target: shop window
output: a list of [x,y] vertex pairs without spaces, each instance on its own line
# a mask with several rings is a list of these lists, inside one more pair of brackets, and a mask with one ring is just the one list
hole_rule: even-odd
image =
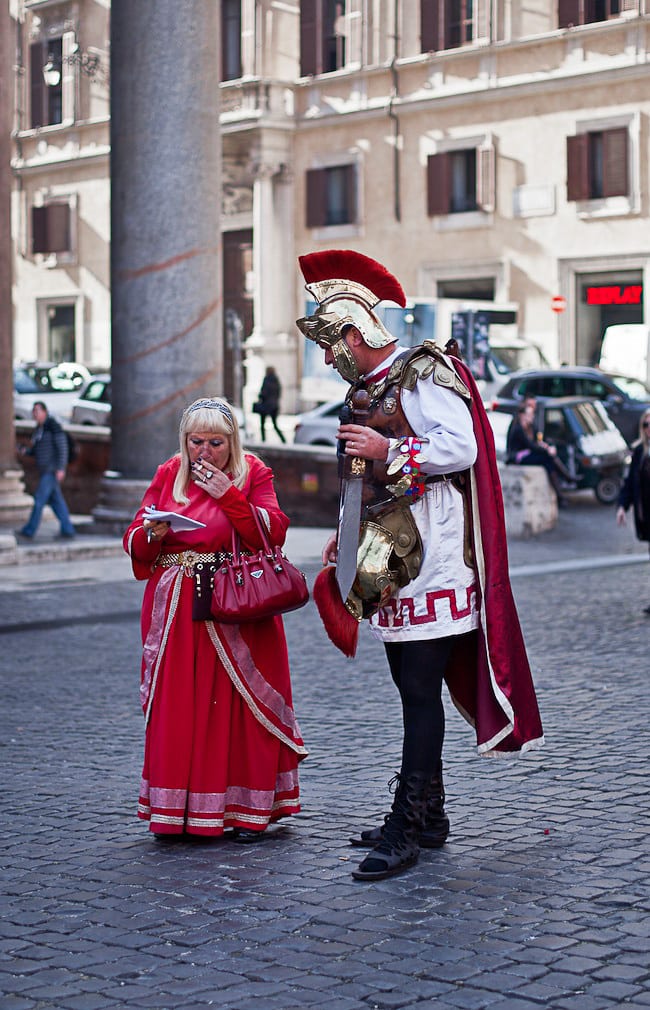
[[490,211],[494,209],[494,152],[492,147],[476,148],[470,148],[439,153],[429,156],[427,160],[427,200],[428,216],[434,216],[472,212],[477,210]]
[[357,181],[355,164],[342,165],[311,170],[307,172],[307,191],[306,223],[308,228],[316,228],[357,223]]
[[71,230],[71,208],[69,202],[54,202],[32,207],[32,254],[53,254],[68,253],[72,251]]
[[629,195],[628,143],[628,131],[625,127],[607,130],[587,132],[567,138],[567,200],[572,201],[582,201]]
[[619,16],[623,5],[621,0],[559,0],[558,7],[558,28],[567,28],[579,25],[603,21]]
[[346,55],[345,3],[341,0],[300,0],[300,63],[302,76],[315,75],[339,70],[345,65]]
[[460,47],[474,41],[474,0],[420,0],[421,32],[421,52],[436,51]]
[[221,9],[222,67],[221,80],[226,81],[238,79],[242,76],[241,51],[241,0],[222,0]]

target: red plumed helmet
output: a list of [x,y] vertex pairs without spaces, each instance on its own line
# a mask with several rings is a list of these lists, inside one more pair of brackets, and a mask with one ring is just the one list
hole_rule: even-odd
[[[406,298],[401,284],[382,264],[371,258],[351,250],[324,250],[299,257],[299,263],[307,286],[316,296],[319,302],[325,297],[333,293],[341,294],[347,291],[354,291],[357,285],[361,286],[365,300],[370,308],[383,300],[393,301],[402,307],[406,306]],[[320,282],[330,282],[327,286]]]

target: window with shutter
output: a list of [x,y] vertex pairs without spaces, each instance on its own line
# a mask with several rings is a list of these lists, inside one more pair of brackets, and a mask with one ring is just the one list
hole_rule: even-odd
[[587,132],[567,139],[567,200],[572,201],[582,201],[629,195],[629,139],[627,127],[608,130]]
[[583,0],[559,0],[558,7],[558,27],[562,29],[572,27],[583,23],[583,18],[581,10]]
[[307,227],[312,228],[328,227],[355,223],[357,219],[357,181],[356,166],[352,164],[342,165],[307,171],[306,190],[307,196],[306,219]]
[[44,254],[67,252],[71,251],[70,205],[66,202],[60,202],[32,208],[32,252]]

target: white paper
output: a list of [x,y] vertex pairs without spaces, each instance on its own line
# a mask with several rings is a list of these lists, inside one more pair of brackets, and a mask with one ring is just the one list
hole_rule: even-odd
[[152,506],[146,506],[144,512],[144,517],[149,520],[161,521],[170,523],[170,527],[173,532],[193,530],[205,527],[205,523],[192,519],[188,516],[173,512],[167,511],[161,511]]

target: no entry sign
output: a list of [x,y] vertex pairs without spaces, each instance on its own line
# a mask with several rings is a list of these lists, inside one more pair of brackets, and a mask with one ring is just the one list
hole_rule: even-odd
[[561,313],[565,311],[567,304],[566,299],[562,296],[553,296],[551,302],[552,311],[557,313]]

